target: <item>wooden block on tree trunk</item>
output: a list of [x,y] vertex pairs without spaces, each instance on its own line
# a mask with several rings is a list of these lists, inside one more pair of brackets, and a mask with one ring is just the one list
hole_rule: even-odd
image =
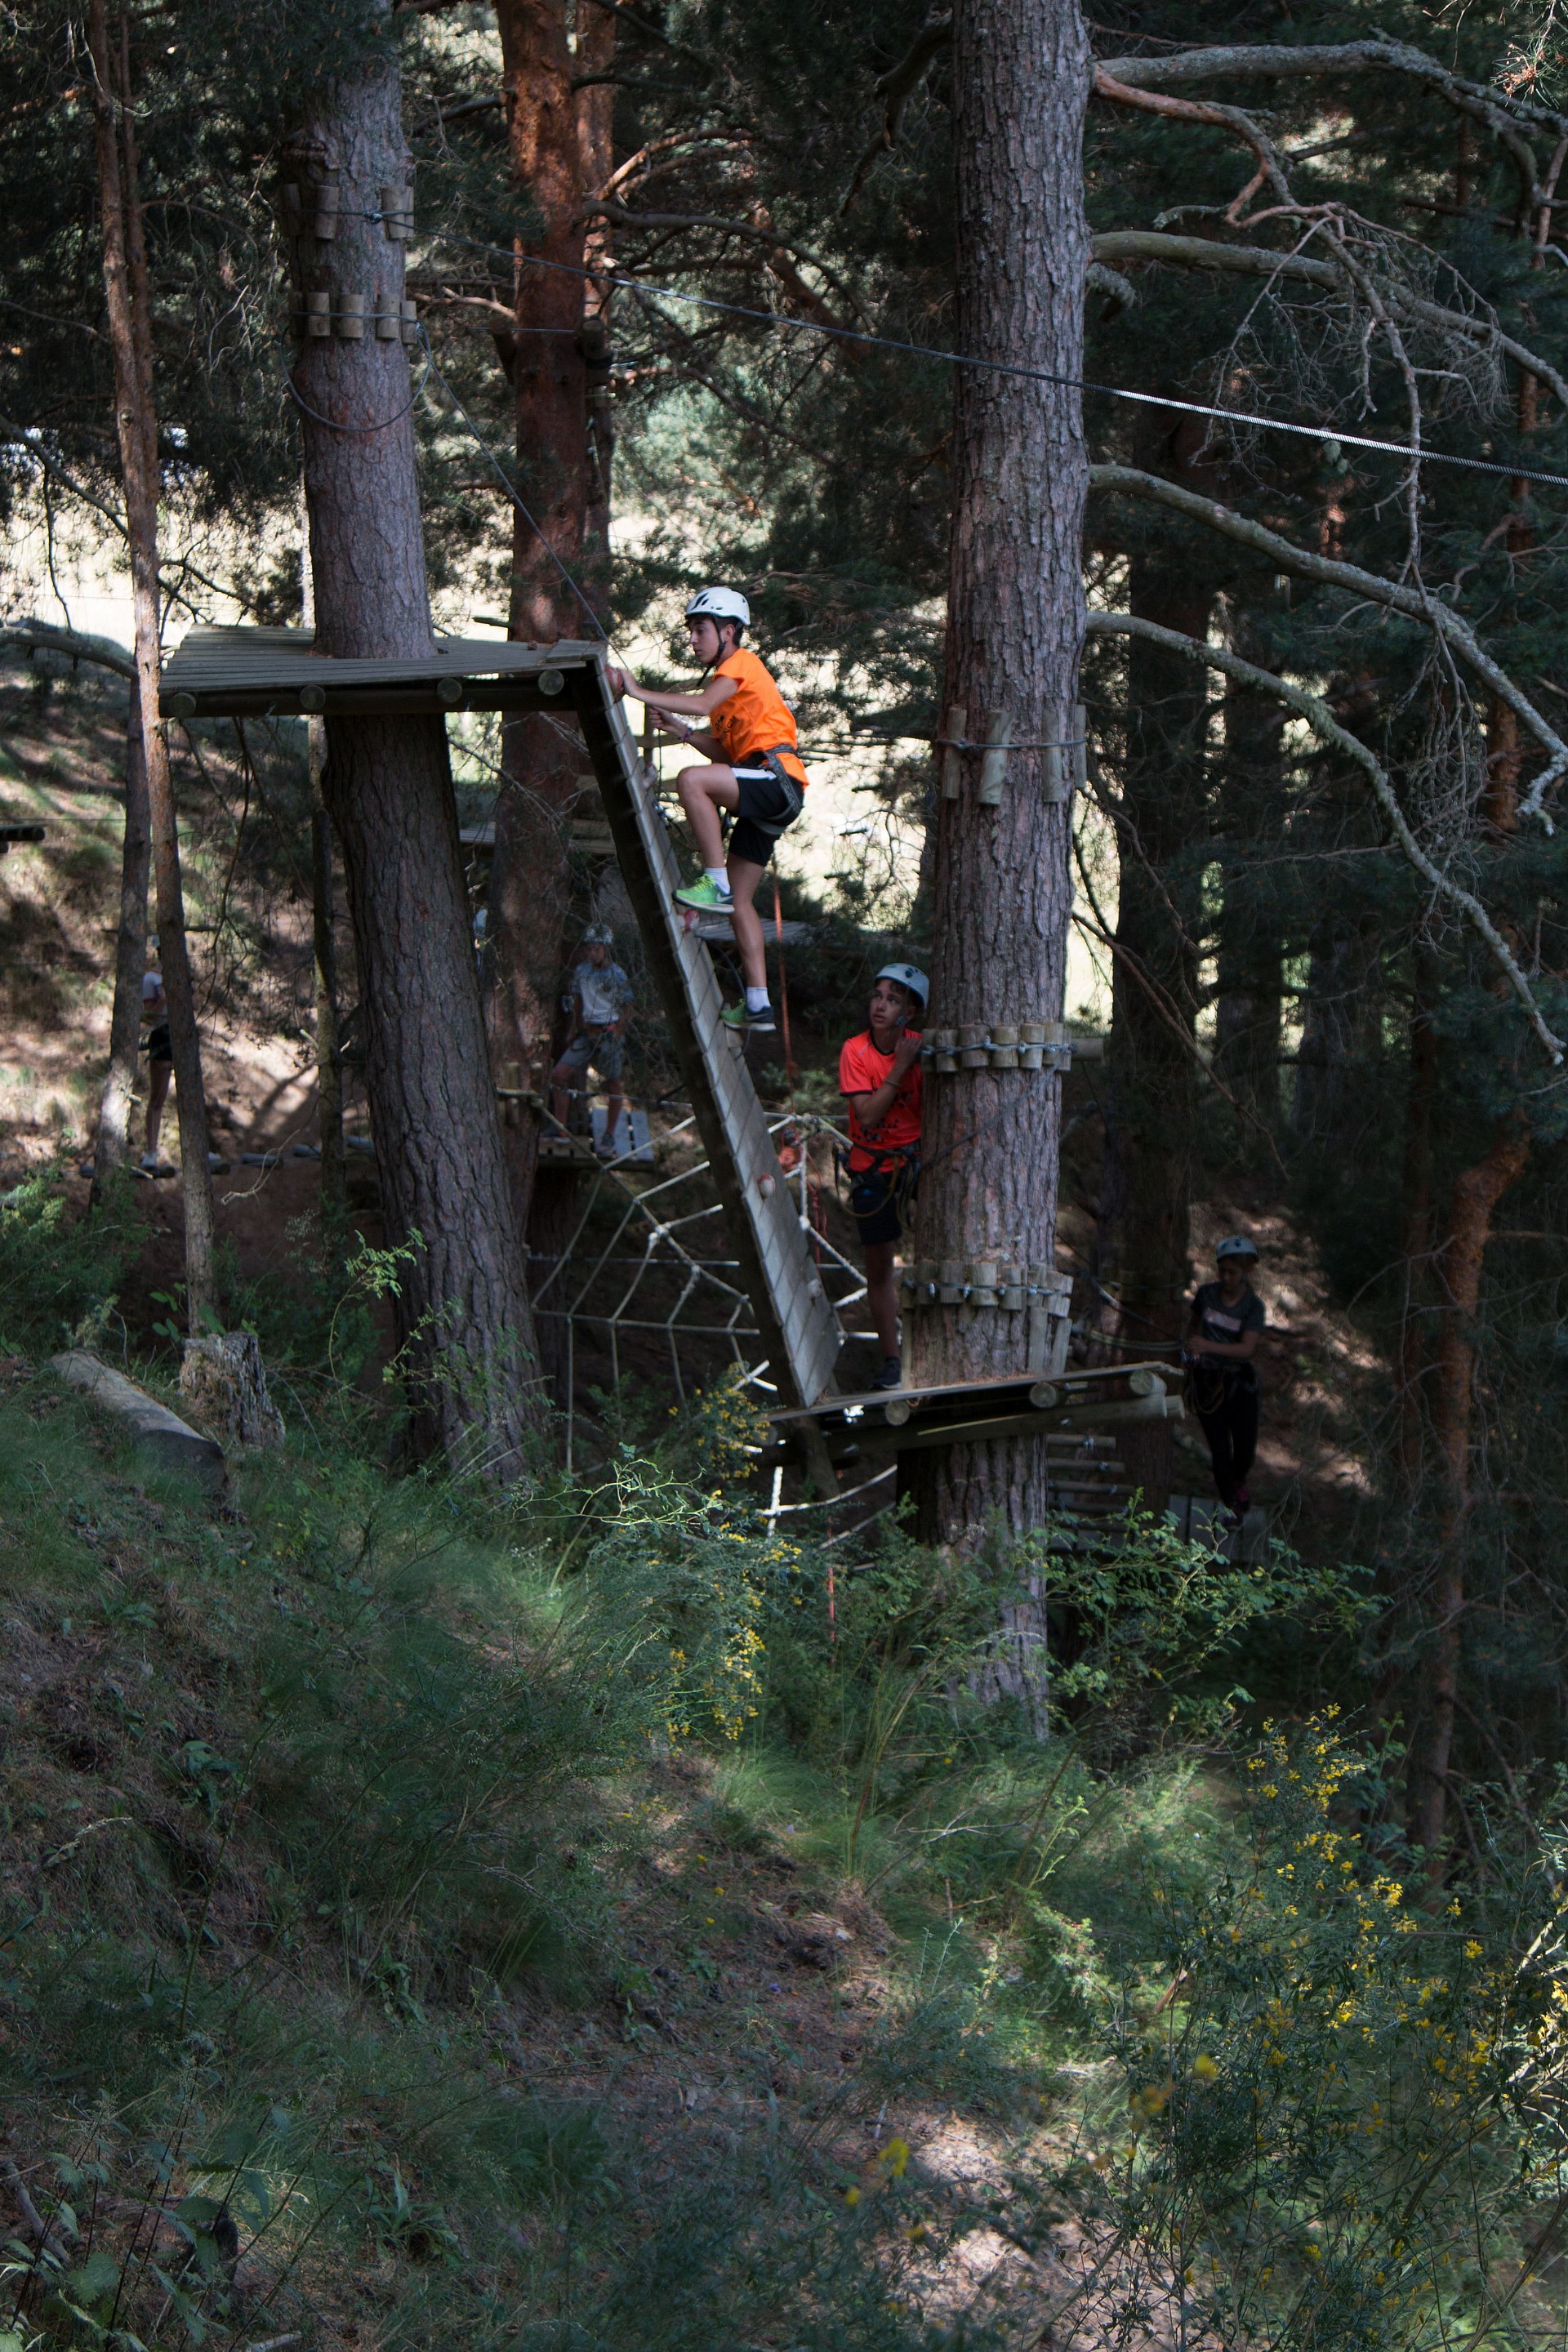
[[984,739],[990,747],[983,754],[977,797],[978,805],[999,806],[1005,780],[1008,755],[1006,748],[1011,739],[1011,725],[1006,712],[994,712],[986,716]]

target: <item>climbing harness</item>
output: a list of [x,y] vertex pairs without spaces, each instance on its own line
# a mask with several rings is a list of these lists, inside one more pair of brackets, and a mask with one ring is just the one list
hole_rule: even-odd
[[1234,1393],[1251,1395],[1257,1393],[1257,1378],[1250,1362],[1240,1361],[1225,1365],[1211,1364],[1197,1357],[1184,1357],[1181,1383],[1183,1401],[1187,1409],[1199,1418],[1222,1412]]
[[1184,1405],[1199,1418],[1222,1411],[1226,1401],[1228,1383],[1225,1368],[1205,1364],[1194,1357],[1184,1360],[1181,1382]]
[[[738,781],[761,781],[771,779],[785,794],[785,813],[772,820],[753,816],[748,820],[757,831],[770,840],[777,840],[799,816],[804,806],[805,787],[784,768],[780,751],[795,751],[795,746],[783,746],[747,754],[748,765],[731,770]],[[762,761],[761,767],[749,763]]]
[[[849,1182],[849,1204],[854,1214],[866,1217],[879,1214],[890,1205],[895,1208],[901,1229],[909,1232],[912,1220],[912,1208],[921,1172],[921,1148],[917,1142],[888,1150],[863,1143],[840,1148],[837,1156]],[[851,1152],[870,1152],[874,1163],[869,1168],[857,1169],[849,1165]]]

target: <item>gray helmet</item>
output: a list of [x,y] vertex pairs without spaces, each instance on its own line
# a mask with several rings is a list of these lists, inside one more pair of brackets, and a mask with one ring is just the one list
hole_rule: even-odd
[[922,1014],[928,1008],[930,985],[926,975],[911,964],[901,962],[891,962],[880,969],[875,976],[877,980],[890,980],[918,997]]
[[1219,1241],[1215,1252],[1216,1263],[1234,1257],[1257,1259],[1258,1253],[1251,1239],[1242,1234],[1232,1234]]
[[584,928],[582,936],[584,944],[600,944],[610,946],[614,944],[614,932],[608,925],[599,921],[588,923]]

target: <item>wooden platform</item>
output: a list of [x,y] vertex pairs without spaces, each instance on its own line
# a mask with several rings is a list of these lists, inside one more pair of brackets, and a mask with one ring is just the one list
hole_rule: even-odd
[[353,716],[435,714],[466,709],[572,711],[564,672],[595,658],[601,649],[588,641],[563,640],[547,646],[495,639],[437,639],[436,654],[422,659],[351,659],[317,654],[312,632],[287,628],[203,627],[192,629],[163,666],[160,709],[164,715],[182,719],[225,716]]
[[1181,1416],[1181,1398],[1167,1391],[1168,1366],[1162,1362],[1075,1369],[1047,1380],[1028,1371],[939,1386],[826,1396],[810,1407],[778,1411],[767,1416],[777,1435],[780,1460],[796,1457],[808,1433],[819,1433],[832,1456],[865,1436],[903,1450],[1020,1435],[1070,1441],[1080,1433]]

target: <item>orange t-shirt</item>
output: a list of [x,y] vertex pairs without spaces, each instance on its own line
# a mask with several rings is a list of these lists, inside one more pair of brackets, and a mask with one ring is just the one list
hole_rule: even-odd
[[793,751],[798,739],[795,722],[774,681],[757,655],[746,648],[736,648],[716,667],[714,677],[736,679],[738,690],[710,714],[708,724],[730,766],[744,765],[761,752],[790,746],[781,763],[804,786],[807,781],[805,770]]
[[[893,1103],[878,1128],[863,1129],[852,1099],[847,1107],[851,1144],[848,1165],[852,1172],[863,1172],[875,1165],[875,1152],[899,1150],[918,1142],[921,1133],[922,1071],[918,1058],[902,1076]],[[848,1097],[873,1093],[888,1082],[892,1071],[894,1055],[879,1051],[869,1030],[847,1040],[841,1050],[839,1071],[840,1093]]]

